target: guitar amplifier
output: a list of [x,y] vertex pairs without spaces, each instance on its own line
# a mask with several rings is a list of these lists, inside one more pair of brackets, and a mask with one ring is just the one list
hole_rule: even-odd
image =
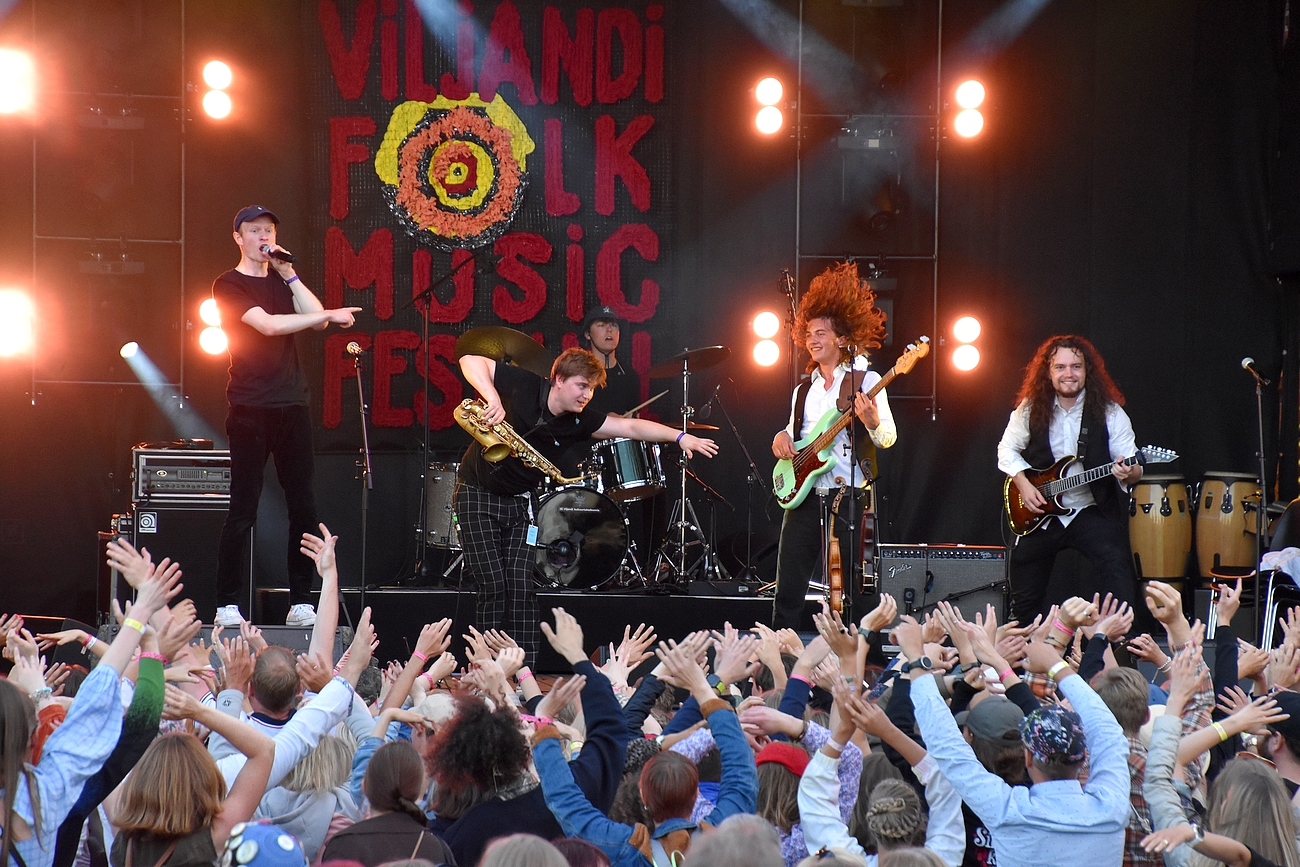
[[133,450],[133,502],[138,503],[211,503],[213,508],[225,508],[230,499],[230,451],[211,449],[150,448],[138,447]]
[[990,603],[995,607],[1000,621],[1004,619],[1007,607],[1007,549],[1003,547],[953,544],[882,544],[877,546],[878,556],[877,582],[878,592],[891,594],[897,602],[899,614],[912,614],[919,618],[933,611],[938,601],[947,601],[959,608],[967,619],[972,620],[977,612],[982,613]]

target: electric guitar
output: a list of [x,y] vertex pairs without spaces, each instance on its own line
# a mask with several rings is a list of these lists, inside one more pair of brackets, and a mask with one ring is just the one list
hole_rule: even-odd
[[[793,458],[778,460],[773,472],[773,487],[778,503],[788,511],[801,505],[820,477],[831,470],[831,453],[835,436],[852,422],[855,410],[851,401],[847,409],[831,408],[825,413],[806,437],[795,443],[798,452]],[[868,398],[873,398],[898,376],[910,372],[916,363],[928,354],[930,349],[928,337],[921,336],[915,344],[910,344],[888,372],[866,393]]]
[[[1029,469],[1024,471],[1027,478],[1047,500],[1042,514],[1034,514],[1024,502],[1012,477],[1008,476],[1004,482],[1004,502],[1010,526],[1014,533],[1023,537],[1034,531],[1052,516],[1068,516],[1077,510],[1061,506],[1060,497],[1065,493],[1110,475],[1113,464],[1107,464],[1067,476],[1068,469],[1080,459],[1068,455],[1045,469]],[[1177,452],[1149,445],[1139,449],[1136,454],[1120,462],[1124,466],[1166,463],[1178,459]]]

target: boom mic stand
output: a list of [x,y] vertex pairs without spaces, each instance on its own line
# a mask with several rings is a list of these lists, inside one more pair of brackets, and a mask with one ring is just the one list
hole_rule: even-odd
[[1262,627],[1263,619],[1259,594],[1260,586],[1260,566],[1263,554],[1269,544],[1269,540],[1265,538],[1268,526],[1266,518],[1268,500],[1264,428],[1262,401],[1262,386],[1270,384],[1270,380],[1264,378],[1254,370],[1251,358],[1242,361],[1243,369],[1250,373],[1255,382],[1255,389],[1257,416],[1258,450],[1260,489],[1260,500],[1256,514],[1255,554],[1254,569],[1254,587],[1256,632]]
[[373,488],[373,478],[370,449],[368,439],[368,414],[361,375],[361,351],[359,345],[350,342],[347,349],[353,356],[359,401],[359,408],[362,436],[361,459],[355,463],[361,474],[357,477],[362,481],[361,496],[361,561],[359,595],[359,607],[364,613],[365,605],[367,553],[368,504],[370,492]]
[[762,476],[742,437],[726,409],[719,392],[712,399],[721,411],[749,467],[747,479],[747,519],[746,556],[741,573],[737,576],[738,580],[751,580],[755,568],[752,561],[753,551],[753,491],[756,484],[764,491],[765,495],[771,492],[762,480]]

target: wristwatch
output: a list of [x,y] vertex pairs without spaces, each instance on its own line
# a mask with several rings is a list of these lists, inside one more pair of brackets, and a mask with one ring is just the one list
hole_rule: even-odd
[[981,663],[977,662],[968,663],[960,665],[960,673],[964,675],[970,671],[981,667]]
[[860,636],[867,641],[870,642],[872,638],[876,633],[874,630],[859,626],[857,631]]
[[930,670],[936,668],[930,657],[923,655],[914,661],[905,662],[901,668],[901,672],[905,674],[914,669]]

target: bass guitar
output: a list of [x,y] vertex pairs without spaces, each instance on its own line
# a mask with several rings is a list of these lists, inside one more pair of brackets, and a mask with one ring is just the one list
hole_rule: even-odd
[[[837,434],[851,423],[854,417],[854,409],[851,401],[847,409],[831,408],[825,413],[807,436],[795,443],[797,453],[793,458],[778,460],[773,472],[773,488],[778,502],[785,510],[792,510],[802,504],[820,476],[828,472],[832,465],[830,458],[834,440]],[[886,374],[866,393],[868,398],[873,398],[898,376],[910,372],[917,362],[929,353],[929,337],[921,336],[915,345],[911,343]]]
[[[1072,515],[1076,509],[1063,507],[1059,498],[1065,493],[1103,478],[1111,473],[1112,464],[1107,464],[1070,475],[1067,471],[1080,460],[1073,456],[1067,456],[1045,469],[1029,469],[1024,471],[1027,479],[1047,500],[1042,514],[1033,513],[1024,502],[1013,478],[1008,476],[1004,482],[1004,503],[1010,526],[1015,535],[1025,536],[1037,529],[1050,517]],[[1124,466],[1166,463],[1178,459],[1177,452],[1149,445],[1139,449],[1136,454],[1119,462]]]

